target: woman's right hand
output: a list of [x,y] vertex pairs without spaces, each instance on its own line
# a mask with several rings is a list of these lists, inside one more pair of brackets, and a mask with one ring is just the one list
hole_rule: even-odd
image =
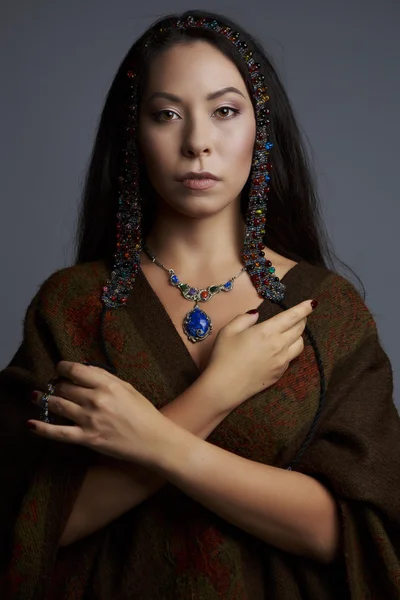
[[240,314],[219,331],[206,368],[201,375],[213,389],[213,397],[219,404],[215,408],[227,414],[243,402],[262,390],[272,386],[280,379],[287,369],[291,361],[300,355],[304,348],[303,334],[308,316],[313,309],[309,299],[257,325],[258,314]]

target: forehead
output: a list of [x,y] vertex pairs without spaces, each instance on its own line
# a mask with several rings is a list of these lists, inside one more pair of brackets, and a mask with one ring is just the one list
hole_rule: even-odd
[[217,48],[210,43],[201,40],[176,44],[155,56],[150,64],[146,80],[146,91],[150,93],[157,91],[176,91],[178,87],[183,91],[193,91],[201,89],[212,91],[218,87],[236,86],[247,96],[246,86],[240,73],[235,64]]

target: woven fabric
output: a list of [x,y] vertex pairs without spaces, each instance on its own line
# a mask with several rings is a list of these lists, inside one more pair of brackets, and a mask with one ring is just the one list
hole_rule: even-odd
[[[340,275],[301,260],[283,279],[287,288],[285,302],[289,307],[308,298],[317,298],[319,307],[308,317],[308,325],[318,343],[327,379],[327,399],[316,435],[296,468],[322,481],[338,501],[342,530],[341,550],[338,559],[328,566],[278,550],[219,517],[169,483],[149,499],[99,531],[61,550],[57,545],[89,466],[95,461],[95,454],[86,448],[51,442],[28,433],[26,420],[37,417],[37,408],[29,401],[32,389],[45,390],[47,381],[55,376],[55,366],[61,359],[105,363],[100,342],[101,291],[108,274],[106,264],[100,261],[58,270],[42,284],[25,313],[23,342],[8,366],[0,374],[1,492],[2,599],[19,600],[265,600],[399,600],[400,592],[400,420],[392,399],[393,385],[391,364],[381,345],[373,317],[353,285]],[[197,379],[199,372],[160,300],[140,270],[126,307],[107,313],[105,327],[107,346],[121,378],[129,382],[159,408],[174,399]],[[295,454],[308,432],[319,401],[319,375],[313,347],[306,340],[305,349],[275,385],[249,399],[228,415],[208,438],[209,442],[251,460],[279,467],[287,463]],[[260,307],[259,323],[280,312],[281,308],[266,299]]]

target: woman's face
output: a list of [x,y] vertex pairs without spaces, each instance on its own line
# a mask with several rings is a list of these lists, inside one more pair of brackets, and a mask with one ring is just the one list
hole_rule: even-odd
[[[195,218],[211,216],[221,211],[239,199],[240,193],[248,178],[251,166],[256,127],[253,107],[244,82],[235,65],[209,42],[197,41],[174,46],[158,55],[151,64],[139,114],[139,145],[148,176],[161,201],[177,212]],[[220,179],[207,189],[191,189],[180,180],[189,171],[208,171]]]

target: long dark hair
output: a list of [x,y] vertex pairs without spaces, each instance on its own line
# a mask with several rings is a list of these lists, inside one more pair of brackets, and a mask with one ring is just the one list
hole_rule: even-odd
[[[179,18],[183,20],[190,15],[196,18],[213,18],[238,32],[241,39],[248,44],[261,68],[270,97],[270,122],[271,140],[275,144],[270,157],[273,167],[271,176],[266,228],[264,243],[275,251],[293,260],[305,260],[312,264],[336,270],[335,260],[354,272],[334,254],[321,214],[320,204],[316,193],[313,173],[291,105],[277,72],[259,42],[237,24],[219,14],[196,10],[159,19],[134,43],[123,60],[112,83],[102,112],[85,182],[76,236],[76,264],[104,259],[111,267],[115,248],[115,232],[118,188],[128,99],[126,73],[133,64],[137,74],[139,102],[151,61],[156,54],[176,44],[195,39],[206,40],[217,48],[235,64],[242,76],[254,105],[251,82],[245,63],[232,43],[219,33],[202,28],[183,30],[172,28],[170,22]],[[143,230],[145,236],[151,227],[152,189],[146,174],[141,172],[141,187],[144,195]],[[241,194],[241,214],[246,215],[250,177]]]

